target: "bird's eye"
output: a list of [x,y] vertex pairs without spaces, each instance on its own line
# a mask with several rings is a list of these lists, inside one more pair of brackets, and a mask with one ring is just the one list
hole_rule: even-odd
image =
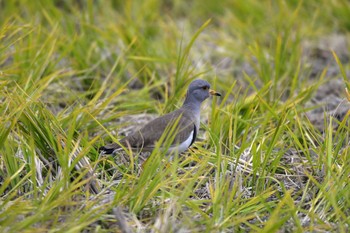
[[207,86],[203,86],[202,89],[204,90],[208,90],[210,88]]

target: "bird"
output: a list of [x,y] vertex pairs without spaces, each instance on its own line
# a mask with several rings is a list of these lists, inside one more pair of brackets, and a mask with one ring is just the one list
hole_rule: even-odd
[[[169,147],[167,145],[167,153],[171,153],[175,151],[180,154],[188,149],[195,141],[200,125],[200,108],[203,101],[207,99],[210,95],[217,96],[221,96],[220,93],[210,89],[210,85],[207,81],[200,79],[196,79],[190,83],[182,107],[174,111],[159,117],[151,121],[136,131],[120,140],[119,143],[114,143],[103,146],[99,148],[99,152],[103,154],[115,154],[123,148],[123,147],[131,149],[132,151],[145,152],[151,152],[155,149],[157,141],[159,141],[165,132],[171,134],[171,132],[176,133],[170,138],[172,141]],[[175,132],[170,130],[170,129],[174,124],[176,128]]]

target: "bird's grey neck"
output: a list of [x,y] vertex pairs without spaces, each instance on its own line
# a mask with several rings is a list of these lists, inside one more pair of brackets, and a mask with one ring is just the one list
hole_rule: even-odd
[[182,107],[183,108],[191,110],[195,115],[199,115],[200,113],[201,102],[200,102],[195,99],[189,99],[187,97]]
[[192,120],[194,121],[197,131],[199,130],[200,120],[200,112],[201,102],[193,98],[193,99],[186,98],[184,104],[183,103],[182,109],[183,109],[193,117]]

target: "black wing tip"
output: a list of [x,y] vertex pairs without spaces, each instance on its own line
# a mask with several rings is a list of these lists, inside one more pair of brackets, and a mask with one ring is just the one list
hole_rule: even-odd
[[113,154],[113,151],[116,149],[112,148],[107,148],[104,146],[103,146],[99,148],[99,153],[109,154]]

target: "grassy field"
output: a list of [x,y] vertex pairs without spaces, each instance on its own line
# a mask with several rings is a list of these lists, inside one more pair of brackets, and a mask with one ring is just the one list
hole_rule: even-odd
[[[350,3],[346,0],[304,0],[276,1],[240,0],[164,1],[156,0],[114,1],[92,0],[82,1],[0,0],[0,232],[350,232],[350,137],[349,122],[350,96],[345,89],[350,86]],[[169,160],[161,150],[155,150],[143,165],[129,151],[117,156],[100,156],[96,148],[109,142],[121,138],[149,120],[180,107],[188,84],[196,78],[208,80],[224,97],[208,99],[202,108],[201,127],[198,140],[188,152]]]

